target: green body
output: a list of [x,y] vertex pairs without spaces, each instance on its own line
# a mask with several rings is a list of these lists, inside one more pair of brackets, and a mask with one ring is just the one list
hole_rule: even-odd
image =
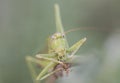
[[66,42],[65,35],[62,33],[59,32],[54,34],[49,38],[48,43],[49,47],[48,45],[49,51],[49,53],[51,53],[55,55],[56,57],[57,55],[57,59],[60,61],[62,61],[66,59],[67,53],[67,49],[68,49],[66,45]]
[[[56,33],[55,33],[51,36],[48,38],[48,54],[38,54],[37,53],[36,58],[30,57],[32,56],[27,56],[26,59],[30,70],[34,81],[34,83],[39,83],[39,80],[42,80],[46,78],[52,74],[53,74],[58,71],[59,71],[59,69],[55,71],[52,71],[54,67],[58,64],[64,65],[64,63],[68,63],[74,56],[74,55],[80,47],[86,40],[86,38],[84,38],[79,41],[70,47],[69,46],[65,35],[64,32],[61,21],[60,17],[59,8],[59,7],[56,3],[55,5],[55,10],[56,26]],[[39,74],[37,74],[32,64],[33,63],[35,63],[40,65],[43,69]],[[50,71],[52,72],[49,72]]]

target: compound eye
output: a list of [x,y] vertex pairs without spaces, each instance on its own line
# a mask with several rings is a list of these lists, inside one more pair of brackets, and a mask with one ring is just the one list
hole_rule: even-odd
[[57,38],[53,35],[50,37],[53,39]]

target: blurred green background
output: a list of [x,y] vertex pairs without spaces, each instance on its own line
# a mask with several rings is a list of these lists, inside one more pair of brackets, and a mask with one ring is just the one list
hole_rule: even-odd
[[87,37],[87,41],[81,48],[77,54],[83,56],[91,56],[88,60],[84,61],[85,62],[81,65],[72,69],[72,73],[71,71],[67,77],[65,74],[65,76],[61,78],[56,82],[61,83],[120,83],[120,1],[118,0],[0,0],[0,83],[33,83],[27,66],[25,60],[25,56],[29,55],[33,56],[37,53],[43,50],[47,44],[47,40],[48,36],[55,32],[55,27],[54,8],[54,4],[57,3],[60,5],[61,13],[62,20],[65,31],[75,28],[81,28],[81,30],[69,33],[67,35],[68,40],[70,44],[71,45],[78,41],[80,39],[84,37]]

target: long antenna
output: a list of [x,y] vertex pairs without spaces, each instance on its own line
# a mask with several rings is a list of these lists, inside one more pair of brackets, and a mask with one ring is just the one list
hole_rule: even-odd
[[82,30],[85,30],[95,31],[106,32],[113,32],[111,31],[115,32],[120,33],[120,30],[114,31],[113,29],[103,28],[90,27],[82,27],[78,28],[73,28],[69,30],[65,31],[65,34],[69,34],[68,33],[80,30],[84,31]]
[[55,9],[55,15],[56,27],[57,32],[64,33],[64,31],[61,20],[60,12],[59,5],[57,4],[54,5]]

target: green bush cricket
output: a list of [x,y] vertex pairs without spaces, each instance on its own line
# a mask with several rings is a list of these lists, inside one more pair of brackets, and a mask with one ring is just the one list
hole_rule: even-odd
[[[74,53],[75,54],[81,46],[86,40],[86,38],[84,38],[80,40],[76,43],[70,47],[69,46],[66,38],[65,33],[63,29],[63,27],[61,21],[59,10],[59,8],[58,4],[55,4],[55,11],[56,27],[56,33],[55,33],[51,36],[48,38],[48,54],[36,54],[35,57],[37,58],[30,57],[32,56],[28,56],[27,55],[26,60],[28,64],[28,66],[31,72],[34,82],[37,83],[42,80],[55,73],[56,72],[61,71],[59,70],[64,69],[66,72],[65,66],[66,68],[66,64],[64,63],[68,63],[75,57]],[[43,69],[39,74],[37,74],[32,64],[33,63],[35,63],[40,65]],[[58,68],[53,71],[52,71],[55,66],[59,64],[64,66],[62,68]]]

